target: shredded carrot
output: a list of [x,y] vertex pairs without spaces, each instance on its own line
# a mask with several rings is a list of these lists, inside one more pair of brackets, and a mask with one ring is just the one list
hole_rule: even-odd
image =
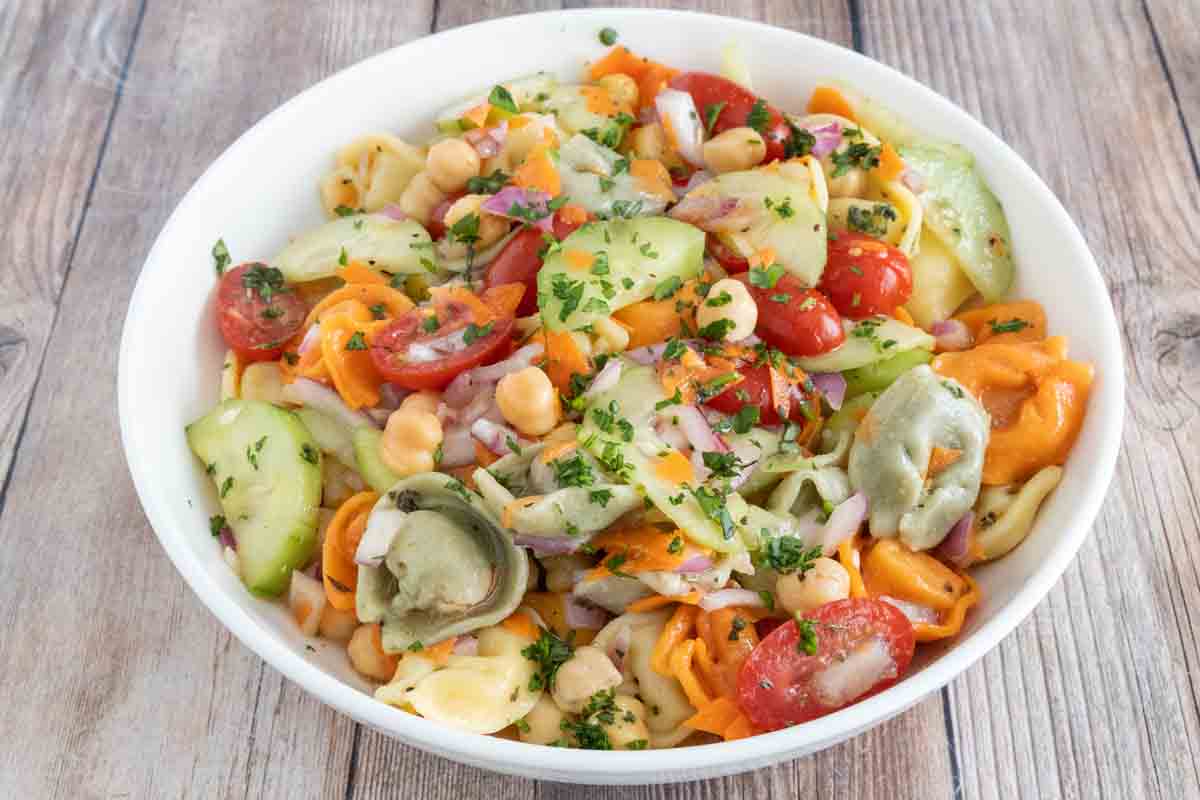
[[[620,572],[635,573],[650,571],[672,571],[689,559],[702,556],[711,557],[711,549],[698,547],[685,538],[679,529],[667,532],[653,525],[643,525],[611,529],[593,538],[591,544],[595,549],[604,551],[610,556],[620,555],[621,560],[618,568]],[[589,572],[589,579],[597,579],[611,574],[606,562]],[[672,545],[677,539],[679,543],[675,548],[678,552],[672,552]]]
[[932,449],[927,472],[927,477],[931,478],[936,476],[955,463],[961,458],[963,451],[959,449],[945,448],[934,446]]
[[534,504],[541,500],[545,496],[539,495],[534,495],[515,499],[508,504],[502,509],[501,520],[503,527],[508,528],[512,527],[512,519],[515,511]]
[[471,122],[475,128],[482,128],[486,123],[487,119],[492,107],[487,101],[473,107],[463,114],[462,119]]
[[475,461],[478,466],[486,468],[500,458],[476,439],[474,443],[475,455]]
[[738,716],[721,734],[726,741],[731,741],[755,735],[758,731],[744,714],[740,713]]
[[513,177],[513,183],[517,186],[542,190],[552,197],[557,197],[561,192],[561,177],[549,154],[552,145],[546,140],[534,146],[524,163],[516,172]]
[[[379,389],[383,381],[376,370],[365,340],[366,328],[344,313],[329,313],[321,320],[321,354],[326,368],[338,393],[351,409],[377,406],[380,401]],[[356,344],[355,349],[348,349]]]
[[681,603],[694,606],[698,605],[701,595],[698,591],[694,590],[685,595],[667,596],[657,594],[631,602],[625,610],[630,613],[637,613],[651,611],[661,607],[675,603]]
[[434,645],[424,648],[419,651],[419,655],[425,657],[435,665],[439,667],[445,666],[450,656],[453,652],[458,637],[453,636]]
[[484,301],[482,296],[462,286],[452,287],[432,287],[430,291],[434,307],[439,318],[449,318],[448,307],[456,305],[467,309],[472,317],[472,322],[478,326],[483,326],[497,317],[492,307]]
[[634,159],[630,164],[629,170],[638,189],[647,194],[662,197],[674,197],[672,180],[669,172],[661,161],[654,159]]
[[658,673],[665,676],[671,676],[670,656],[675,646],[685,639],[694,630],[696,618],[699,612],[698,607],[687,605],[679,605],[665,626],[655,644],[651,658],[651,666]]
[[587,375],[592,371],[589,360],[580,349],[568,331],[545,331],[536,337],[543,340],[545,351],[543,363],[545,372],[553,384],[563,394],[571,392],[571,378],[572,374]]
[[604,87],[585,85],[579,87],[580,94],[584,97],[587,110],[595,114],[612,117],[616,116],[619,110],[617,105]]
[[576,204],[568,203],[560,208],[557,213],[559,221],[571,225],[580,225],[589,220],[589,213],[585,207]]
[[577,449],[577,444],[574,440],[570,440],[547,445],[543,450],[540,456],[543,463],[549,463]]
[[774,264],[777,258],[776,251],[770,247],[764,247],[751,255],[748,261],[749,267],[766,267]]
[[490,287],[482,293],[481,300],[493,313],[497,318],[505,318],[514,316],[527,289],[523,283],[507,283]]
[[902,306],[895,307],[893,314],[894,318],[903,323],[912,327],[916,327],[915,321],[909,312]]
[[388,286],[388,279],[381,274],[360,261],[353,260],[338,269],[337,275],[350,285],[359,284],[381,285]]
[[696,330],[695,316],[700,299],[697,289],[698,281],[686,281],[673,297],[658,301],[649,299],[634,303],[614,312],[613,318],[630,329],[629,350],[661,342],[680,335],[685,326],[689,330]]
[[658,459],[655,468],[655,474],[659,479],[677,485],[694,482],[695,476],[693,468],[689,460],[678,451],[672,450],[664,457]]
[[589,72],[589,79],[595,81],[604,76],[619,73],[628,75],[638,83],[639,91],[639,106],[643,108],[652,105],[656,96],[679,71],[658,63],[635,55],[624,46],[616,46],[605,57],[591,65]]
[[679,643],[672,649],[669,659],[670,672],[679,682],[690,703],[697,708],[702,708],[711,703],[713,698],[693,668],[692,664],[698,640],[688,639]]
[[721,696],[699,708],[697,713],[682,723],[688,727],[716,735],[720,735],[741,716],[741,712],[734,700],[728,697]]
[[358,321],[372,321],[377,317],[371,308],[382,311],[387,317],[394,318],[399,317],[413,308],[413,303],[405,294],[384,284],[351,283],[329,294],[311,309],[305,321],[304,327],[308,328],[327,313],[336,313],[337,308],[350,312]]
[[322,565],[323,583],[328,600],[333,607],[343,612],[355,609],[355,590],[357,583],[357,566],[354,560],[354,555],[366,525],[367,517],[380,496],[374,492],[366,491],[352,496],[339,507],[327,528],[322,550]]
[[918,642],[926,642],[956,636],[962,627],[967,611],[980,600],[980,594],[977,583],[967,574],[963,573],[960,575],[967,585],[967,590],[960,596],[941,624],[921,623],[915,623],[913,627],[915,637]]
[[899,179],[905,168],[905,163],[899,154],[889,142],[883,142],[878,164],[873,170],[875,176],[882,182],[890,182]]
[[539,636],[538,628],[531,618],[528,613],[518,610],[501,622],[502,627],[514,634],[530,640],[536,640]]
[[849,102],[841,92],[835,88],[827,86],[818,86],[814,91],[807,108],[808,114],[834,114],[853,121],[857,121],[852,107]]
[[838,560],[850,576],[850,596],[855,598],[868,597],[859,568],[854,564],[854,555],[857,551],[852,538],[840,543],[838,547]]

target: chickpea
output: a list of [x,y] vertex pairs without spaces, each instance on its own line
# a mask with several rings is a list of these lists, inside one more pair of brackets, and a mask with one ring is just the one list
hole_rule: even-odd
[[401,210],[408,216],[427,226],[430,222],[434,209],[445,199],[446,195],[431,179],[427,171],[421,171],[414,176],[401,195],[399,203]]
[[593,646],[583,646],[576,649],[572,657],[561,665],[555,677],[552,693],[553,700],[561,710],[571,713],[580,713],[594,694],[611,689],[622,683],[623,677],[603,651]]
[[441,424],[435,415],[427,412],[398,409],[389,416],[380,445],[380,457],[391,470],[401,477],[405,477],[424,472],[435,470],[434,453],[444,438]]
[[740,341],[754,332],[757,323],[758,313],[757,305],[744,284],[736,279],[724,278],[712,285],[706,298],[701,303],[697,312],[697,324],[702,328],[720,320],[729,320],[734,326],[727,329],[725,336],[726,341]]
[[438,142],[430,147],[426,160],[425,170],[435,185],[445,193],[459,191],[465,188],[469,179],[479,175],[481,166],[480,157],[473,147],[464,140],[451,138]]
[[636,698],[625,695],[618,695],[614,699],[613,723],[605,723],[598,720],[595,714],[589,721],[598,722],[605,731],[614,750],[631,749],[631,745],[642,747],[649,741],[650,735],[645,720],[647,712],[643,703]]
[[655,122],[634,129],[631,133],[629,139],[632,153],[639,158],[666,161],[668,146],[664,129],[660,123]]
[[436,414],[437,409],[441,401],[441,397],[439,393],[433,391],[425,390],[424,391],[416,392],[405,397],[400,406],[400,410],[409,411],[418,411],[432,414]]
[[375,680],[385,682],[391,679],[399,661],[399,657],[385,653],[382,649],[380,638],[380,627],[377,623],[362,625],[356,628],[347,646],[347,652],[352,665],[359,673]]
[[739,127],[725,131],[706,142],[703,147],[703,155],[706,166],[709,170],[718,174],[748,169],[762,162],[766,154],[766,145],[761,135],[750,127]]
[[547,695],[543,694],[534,706],[523,719],[524,725],[518,724],[519,737],[522,742],[540,744],[548,744],[562,737],[561,724],[566,716]]
[[322,614],[319,627],[319,632],[322,637],[339,642],[349,642],[358,626],[358,622],[353,610],[338,610],[331,605],[327,605]]
[[602,77],[596,83],[605,89],[613,101],[619,106],[625,106],[636,107],[640,94],[636,81],[628,75],[621,73],[615,73]]
[[502,238],[509,230],[509,223],[505,219],[480,210],[482,205],[487,198],[483,195],[471,194],[460,198],[451,205],[445,215],[443,222],[447,230],[470,214],[474,214],[479,217],[478,240],[475,244],[476,250],[484,248]]
[[531,366],[502,377],[496,389],[496,402],[504,418],[522,433],[529,436],[540,436],[546,434],[557,425],[561,415],[561,409],[558,394],[549,379],[541,369]]
[[805,573],[803,579],[796,573],[781,575],[776,582],[776,596],[778,604],[790,613],[806,613],[824,604],[849,597],[850,587],[850,577],[845,568],[838,562],[829,558],[822,557],[814,561],[812,568]]

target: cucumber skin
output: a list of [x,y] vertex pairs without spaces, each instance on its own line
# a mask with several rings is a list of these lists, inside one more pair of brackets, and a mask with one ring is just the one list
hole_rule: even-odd
[[379,451],[382,433],[374,428],[362,427],[354,430],[352,436],[356,462],[360,475],[375,492],[383,494],[390,490],[401,478],[392,471],[380,458]]
[[[222,510],[237,540],[241,579],[250,591],[258,596],[276,597],[287,589],[293,569],[303,568],[314,556],[318,543],[318,512],[322,490],[321,451],[296,414],[262,401],[227,400],[185,429],[190,448],[206,467],[213,464],[211,474]],[[245,453],[266,435],[267,439],[257,454],[259,468],[254,470]],[[267,486],[257,509],[251,504],[255,497],[246,493],[248,486]],[[235,480],[224,498],[219,497],[222,485],[230,476]],[[315,463],[305,460],[303,452],[311,453]],[[222,419],[236,409],[236,415],[224,423]]]
[[846,398],[853,398],[864,394],[881,392],[902,374],[917,366],[928,363],[932,360],[933,355],[930,351],[919,348],[899,353],[888,359],[847,371],[843,373],[847,386]]

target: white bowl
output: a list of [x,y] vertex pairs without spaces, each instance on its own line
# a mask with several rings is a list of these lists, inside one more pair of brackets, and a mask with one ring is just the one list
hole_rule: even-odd
[[[434,35],[380,54],[331,77],[287,102],[239,138],[201,177],[173,213],[152,249],[133,293],[121,344],[118,396],[123,443],[140,499],[164,549],[204,604],[249,648],[321,700],[404,743],[469,764],[525,777],[585,783],[653,783],[727,775],[791,759],[833,745],[907,709],[968,668],[1022,621],[1059,578],[1087,535],[1113,474],[1121,434],[1124,378],[1118,329],[1105,285],[1080,232],[1043,182],[1009,147],[957,106],[898,72],[839,46],[767,25],[707,15],[657,10],[601,10],[547,13],[495,20]],[[1073,357],[1093,362],[1097,376],[1086,420],[1060,486],[1047,502],[1028,541],[1004,559],[975,571],[984,597],[956,642],[941,651],[926,650],[902,682],[873,698],[803,726],[738,741],[658,752],[600,752],[542,747],[458,732],[374,701],[335,645],[305,639],[281,607],[252,598],[227,568],[208,529],[208,517],[218,509],[210,482],[186,446],[182,428],[216,403],[223,350],[209,300],[216,279],[209,250],[222,236],[236,261],[270,258],[289,237],[322,220],[316,185],[337,147],[370,130],[392,130],[420,141],[430,134],[432,115],[453,101],[488,88],[497,80],[547,69],[578,80],[584,62],[602,54],[596,33],[610,25],[633,51],[679,67],[717,72],[721,46],[737,41],[748,58],[756,89],[778,107],[800,111],[816,81],[838,75],[885,102],[918,127],[967,146],[1008,212],[1020,273],[1014,294],[1043,302],[1054,333],[1069,335]]]

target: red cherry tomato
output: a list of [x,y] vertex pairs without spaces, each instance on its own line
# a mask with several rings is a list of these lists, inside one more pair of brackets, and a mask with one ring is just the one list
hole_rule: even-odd
[[[746,364],[737,369],[743,379],[707,401],[705,405],[727,414],[735,414],[744,407],[756,405],[759,407],[759,425],[776,425],[782,422],[772,402],[769,368],[766,364],[757,365]],[[789,407],[789,419],[796,421],[805,421],[805,417],[800,403],[792,402]]]
[[718,235],[709,232],[706,237],[706,252],[717,261],[730,274],[745,272],[749,269],[748,261],[740,256],[720,239]]
[[[717,135],[729,129],[747,126],[747,120],[755,104],[759,99],[756,95],[733,81],[717,75],[698,72],[685,72],[672,79],[669,85],[673,88],[690,93],[702,118],[707,123],[708,108],[719,103],[725,103],[712,129],[712,135]],[[765,161],[782,160],[785,156],[785,143],[791,135],[791,130],[780,111],[768,104],[766,110],[769,116],[764,131],[766,146]]]
[[431,238],[436,241],[445,237],[447,229],[444,222],[445,216],[449,208],[465,194],[460,191],[451,194],[435,206],[430,216],[430,222],[425,227]]
[[489,332],[462,349],[433,360],[418,361],[410,358],[409,350],[412,345],[429,345],[467,327],[471,320],[470,312],[463,304],[450,303],[439,312],[439,329],[430,333],[423,328],[424,316],[415,309],[398,318],[374,338],[370,352],[373,363],[384,379],[410,390],[442,389],[460,373],[474,367],[499,360],[508,353],[514,321],[511,317],[495,319]]
[[732,276],[746,285],[758,308],[758,320],[755,333],[767,344],[787,354],[804,357],[815,356],[829,351],[843,344],[845,334],[838,312],[825,296],[816,290],[804,288],[797,278],[785,273],[770,289],[753,286],[748,273]]
[[864,597],[831,602],[806,615],[816,639],[815,656],[800,650],[801,636],[796,620],[786,622],[766,637],[745,661],[738,676],[737,703],[757,728],[770,731],[806,722],[833,712],[883,690],[895,683],[907,669],[914,655],[915,643],[912,624],[899,609],[885,602]]
[[302,327],[307,314],[307,306],[299,296],[284,284],[282,273],[261,263],[246,263],[226,272],[219,283],[216,303],[219,329],[227,345],[242,358],[249,361],[265,361],[279,359],[286,344]]
[[[536,228],[526,228],[515,235],[498,255],[488,264],[484,278],[485,288],[511,283],[522,283],[527,287],[516,312],[517,316],[527,316],[537,312],[537,274],[543,264],[538,252],[545,246],[541,231]],[[554,235],[560,240],[565,238],[582,224],[562,221],[561,215],[556,214],[554,222]]]
[[908,301],[912,290],[912,273],[907,257],[899,250],[871,237],[858,233],[842,233],[829,241],[827,262],[819,286],[842,315],[854,319],[878,315],[891,316],[896,308]]

